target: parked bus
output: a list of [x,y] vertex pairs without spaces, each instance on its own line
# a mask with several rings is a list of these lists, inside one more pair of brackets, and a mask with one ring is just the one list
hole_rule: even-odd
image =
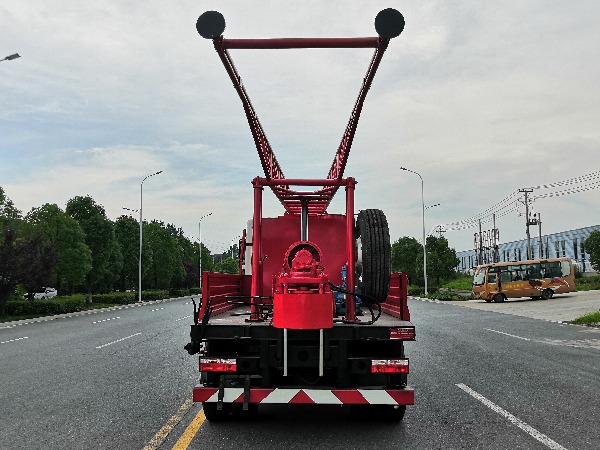
[[549,299],[555,294],[572,292],[576,291],[574,268],[570,258],[551,258],[549,259],[505,262],[481,265],[476,268],[473,283],[472,291],[475,298],[483,299],[487,302],[502,302],[508,298],[530,297],[534,299]]

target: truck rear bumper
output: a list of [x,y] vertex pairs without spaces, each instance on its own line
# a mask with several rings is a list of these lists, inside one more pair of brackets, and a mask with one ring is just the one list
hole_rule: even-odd
[[[312,389],[290,388],[250,388],[247,403],[268,404],[333,404],[337,405],[352,404],[406,405],[414,405],[414,389]],[[219,388],[207,387],[196,385],[193,391],[193,402],[217,403],[222,394],[222,403],[244,403],[244,388],[224,388],[220,396]]]

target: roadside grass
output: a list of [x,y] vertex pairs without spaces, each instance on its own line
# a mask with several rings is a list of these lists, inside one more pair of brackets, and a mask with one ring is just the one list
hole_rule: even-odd
[[573,324],[592,326],[596,326],[600,325],[600,309],[599,311],[586,314],[570,322]]
[[576,285],[577,291],[600,290],[600,275],[591,277],[579,278],[576,279]]

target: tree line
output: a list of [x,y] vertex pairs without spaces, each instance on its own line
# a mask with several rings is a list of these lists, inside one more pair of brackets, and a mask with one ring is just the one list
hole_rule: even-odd
[[[55,204],[45,204],[30,211],[24,215],[13,203],[0,185],[0,314],[4,305],[19,285],[25,290],[30,298],[43,287],[54,286],[60,294],[86,293],[90,302],[93,293],[105,293],[113,291],[138,290],[139,235],[139,222],[131,216],[123,215],[113,221],[107,218],[105,208],[89,196],[76,196],[68,201],[64,210]],[[199,285],[200,252],[198,244],[184,236],[182,229],[159,221],[142,223],[143,246],[142,251],[142,289],[189,289]],[[202,270],[237,273],[237,262],[228,257],[230,249],[222,254],[219,263],[214,263],[210,251],[202,244]]]
[[[123,215],[113,221],[107,218],[105,208],[89,196],[76,196],[68,201],[64,210],[55,204],[45,204],[24,214],[18,210],[0,185],[0,311],[17,286],[22,286],[31,299],[41,287],[54,286],[60,294],[86,293],[90,302],[93,294],[115,291],[138,290],[139,232],[139,221],[128,215]],[[142,275],[142,289],[190,289],[199,285],[199,246],[184,235],[181,228],[158,221],[143,222]],[[427,239],[427,275],[433,287],[439,287],[443,281],[454,277],[458,260],[454,249],[449,248],[447,239],[430,235]],[[423,286],[423,247],[416,239],[405,236],[392,243],[392,272],[407,272],[412,285]],[[229,256],[237,253],[237,245],[214,257],[203,244],[201,252],[203,270],[237,274],[238,262]]]

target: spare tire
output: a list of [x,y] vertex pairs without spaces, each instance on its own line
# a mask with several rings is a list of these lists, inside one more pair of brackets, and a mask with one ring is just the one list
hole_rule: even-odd
[[[367,209],[359,212],[356,223],[355,238],[357,242],[358,258],[356,276],[358,293],[375,298],[381,303],[386,300],[389,289],[391,266],[391,249],[389,231],[387,220],[383,211],[375,209]],[[373,301],[365,297],[364,302]]]

